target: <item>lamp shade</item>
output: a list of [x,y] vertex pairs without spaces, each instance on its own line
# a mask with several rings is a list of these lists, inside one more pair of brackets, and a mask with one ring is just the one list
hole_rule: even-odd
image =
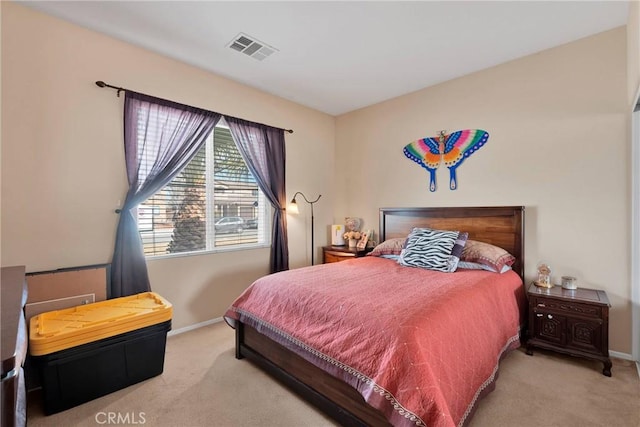
[[295,199],[293,199],[290,203],[287,209],[288,212],[292,214],[299,214],[299,209],[297,203]]

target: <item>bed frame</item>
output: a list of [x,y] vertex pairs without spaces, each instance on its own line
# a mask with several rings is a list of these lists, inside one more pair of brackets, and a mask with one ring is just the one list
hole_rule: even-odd
[[[236,358],[241,359],[246,357],[285,384],[343,426],[389,426],[390,424],[381,412],[367,404],[363,398],[355,389],[312,364],[301,357],[265,336],[253,328],[240,322],[236,322]],[[380,242],[390,238],[407,236],[413,227],[427,227],[442,229],[468,231],[470,239],[486,242],[502,247],[516,257],[517,261],[512,267],[522,278],[524,267],[524,206],[501,206],[497,207],[380,208]]]

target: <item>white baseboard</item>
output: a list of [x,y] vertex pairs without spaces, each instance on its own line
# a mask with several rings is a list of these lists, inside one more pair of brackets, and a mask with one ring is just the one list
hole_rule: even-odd
[[614,351],[609,351],[609,355],[612,357],[613,357],[625,360],[634,361],[636,361],[635,360],[631,354]]
[[169,331],[167,335],[168,336],[176,335],[196,329],[223,321],[223,317],[219,317],[202,322],[192,325],[178,329]]

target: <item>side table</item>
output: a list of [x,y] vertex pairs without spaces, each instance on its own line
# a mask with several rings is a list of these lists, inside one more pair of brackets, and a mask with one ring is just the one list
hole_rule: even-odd
[[526,348],[526,354],[533,355],[533,347],[537,347],[575,356],[602,361],[604,363],[603,374],[610,377],[612,364],[609,356],[608,343],[608,324],[610,303],[606,294],[603,290],[580,288],[573,290],[567,290],[557,286],[550,288],[541,288],[532,283],[528,286],[527,293],[529,304],[529,314],[528,337]]

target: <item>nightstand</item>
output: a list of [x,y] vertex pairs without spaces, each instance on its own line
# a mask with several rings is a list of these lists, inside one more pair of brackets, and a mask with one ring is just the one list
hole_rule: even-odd
[[611,376],[611,362],[608,349],[608,323],[610,303],[606,294],[603,290],[580,288],[573,290],[566,290],[559,286],[548,288],[539,287],[532,283],[528,286],[527,295],[529,302],[529,314],[528,337],[526,348],[526,353],[532,356],[534,347],[552,350],[569,355],[602,361],[604,365],[602,373],[606,376]]
[[329,263],[342,261],[355,258],[364,256],[373,249],[371,248],[366,248],[363,250],[359,250],[356,248],[350,248],[347,246],[323,246],[323,263]]

